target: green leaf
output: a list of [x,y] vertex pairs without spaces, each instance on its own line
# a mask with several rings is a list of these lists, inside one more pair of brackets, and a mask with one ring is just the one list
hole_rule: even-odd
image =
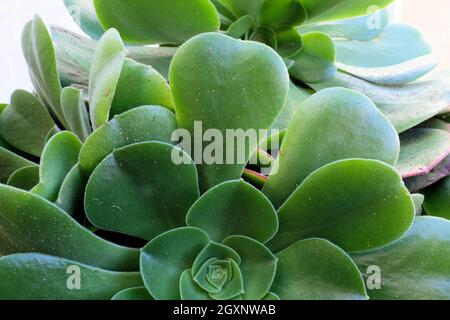
[[294,27],[282,27],[277,30],[277,46],[276,48],[278,53],[283,57],[291,57],[297,55],[302,49],[303,45],[303,41],[302,37]]
[[386,246],[402,237],[410,227],[415,215],[414,204],[398,173],[391,167],[379,161],[373,160],[352,159],[335,162],[325,166],[311,174],[296,190],[280,209],[279,214],[280,227],[277,235],[268,245],[275,253],[300,240],[313,237],[320,237],[331,241],[339,246],[347,252],[366,251]]
[[186,219],[188,226],[197,227],[207,232],[213,241],[220,242],[229,236],[234,235],[241,235],[250,237],[264,243],[271,239],[276,234],[278,227],[278,222],[277,213],[267,198],[258,190],[246,182],[241,180],[237,181],[229,181],[218,185],[207,192],[192,206],[187,215]]
[[259,24],[273,27],[286,26],[297,26],[302,24],[306,21],[307,17],[307,13],[300,1],[296,0],[282,0],[268,1],[264,0],[262,5],[261,10],[258,21]]
[[22,90],[17,90],[12,95],[10,105],[3,110],[0,115],[0,135],[9,143],[22,151],[35,156],[40,156],[45,145],[48,134],[56,129],[56,125],[46,109],[37,98],[30,93]]
[[270,289],[276,273],[277,265],[277,258],[262,244],[250,238],[242,236],[231,236],[224,240],[223,244],[233,249],[238,253],[242,260],[239,266],[243,279],[243,284],[244,288],[243,297],[244,300],[259,300],[266,296]]
[[301,51],[290,59],[294,60],[294,64],[289,69],[289,73],[294,78],[301,81],[314,83],[328,80],[334,76],[336,72],[336,67],[334,63],[335,57],[335,47],[333,41],[327,34],[319,32],[313,32],[301,35],[303,46]]
[[224,245],[212,242],[210,242],[198,255],[192,265],[191,270],[192,276],[195,277],[200,271],[203,265],[210,259],[221,260],[231,259],[235,261],[239,264],[241,263],[241,258],[237,252],[230,248]]
[[274,171],[262,190],[271,200],[278,209],[288,197],[302,182],[307,176],[324,165],[339,160],[351,158],[365,158],[383,161],[394,166],[398,159],[400,146],[399,139],[394,127],[367,97],[354,91],[341,88],[333,88],[320,91],[302,103],[292,120],[285,135]]
[[94,39],[97,40],[101,38],[105,31],[98,20],[93,2],[93,0],[64,0],[64,4],[65,4],[74,20],[80,27],[84,32]]
[[136,108],[115,117],[109,122],[95,131],[87,140],[81,149],[79,161],[80,168],[85,175],[90,175],[100,162],[115,149],[135,143],[149,141],[158,141],[170,143],[172,134],[177,128],[177,122],[174,114],[165,108],[157,106],[145,106]]
[[125,271],[137,271],[139,251],[133,249],[125,248],[103,240],[81,226],[56,206],[40,197],[30,193],[4,185],[0,185],[0,223],[2,230],[0,237],[0,256],[26,252],[37,252],[65,258],[89,265],[110,270]]
[[321,22],[350,18],[360,16],[364,16],[372,12],[371,8],[376,8],[380,10],[391,4],[394,0],[360,0],[356,1],[352,0],[323,0],[319,1],[315,0],[299,0],[306,10],[308,18],[307,24],[315,24]]
[[117,294],[113,296],[111,300],[126,301],[132,300],[133,301],[144,300],[142,301],[149,300],[153,300],[153,299],[145,287],[137,287],[135,288],[129,288],[119,292]]
[[169,79],[169,68],[174,55],[178,48],[176,47],[163,47],[141,46],[133,47],[128,49],[128,57],[136,61],[150,66],[162,75],[165,79]]
[[250,32],[256,28],[256,23],[252,16],[248,15],[241,17],[238,19],[231,25],[230,26],[226,32],[226,35],[234,38],[239,39],[250,33]]
[[[15,172],[19,169],[30,166],[36,165],[35,163],[19,155],[0,145],[0,183],[6,183],[9,177]],[[1,137],[0,142],[1,144]]]
[[[431,48],[423,38],[419,31],[410,26],[401,24],[395,24],[390,26],[381,36],[371,41],[363,41],[335,40],[337,55],[336,59],[339,69],[356,76],[374,83],[384,85],[395,85],[407,83],[418,79],[432,70],[436,67],[438,62],[434,55],[433,57]],[[409,50],[403,50],[406,46]]]
[[239,265],[233,260],[228,260],[230,267],[229,275],[230,277],[229,281],[226,283],[221,291],[217,293],[210,293],[210,296],[215,300],[230,300],[240,296],[240,295],[244,293],[244,280]]
[[244,1],[240,0],[216,0],[226,8],[236,17],[240,17],[246,15],[251,15],[256,21],[263,5],[266,0],[248,0]]
[[210,241],[207,234],[200,229],[187,227],[173,230],[160,235],[151,241],[147,246],[142,249],[141,258],[141,272],[146,287],[152,296],[157,300],[180,300],[180,278],[183,272],[190,268],[196,257],[199,253]]
[[394,125],[399,133],[406,131],[427,120],[438,114],[450,104],[450,92],[448,79],[442,78],[431,79],[400,86],[390,87],[379,86],[345,73],[338,71],[335,78],[321,83],[311,84],[309,85],[317,91],[333,87],[344,87],[358,91],[368,96]]
[[93,128],[96,129],[108,121],[111,107],[120,77],[125,58],[125,49],[119,34],[116,30],[112,29],[104,34],[97,47],[90,72],[89,85],[89,95],[91,120]]
[[408,234],[399,241],[385,248],[363,254],[353,255],[352,257],[369,283],[373,283],[375,279],[367,269],[371,266],[377,266],[381,272],[381,289],[367,290],[370,298],[376,300],[392,300],[396,299],[403,300],[450,300],[450,284],[448,280],[450,276],[450,222],[444,219],[431,217],[418,217]]
[[425,199],[424,195],[420,194],[412,194],[412,200],[413,198],[415,208],[416,216],[421,216],[422,214],[422,207]]
[[424,190],[423,192],[425,196],[424,207],[427,215],[445,218],[450,220],[450,177],[446,177],[437,183]]
[[147,105],[156,105],[163,106],[169,109],[173,109],[173,103],[169,86],[164,78],[156,71],[152,67],[138,63],[130,59],[126,59],[117,85],[109,116],[111,117],[137,107]]
[[417,176],[409,178],[404,179],[406,185],[410,192],[416,192],[430,186],[444,178],[450,175],[450,154],[427,175]]
[[61,101],[64,116],[67,122],[68,129],[77,135],[80,140],[84,142],[88,138],[92,131],[90,125],[89,120],[89,116],[86,107],[82,91],[75,88],[67,87],[62,90]]
[[7,182],[7,185],[27,191],[31,190],[34,187],[39,183],[39,166],[33,165],[34,166],[29,166],[21,168],[15,171],[9,178]]
[[[181,128],[186,129],[193,135],[196,122],[201,122],[204,130],[215,129],[224,136],[227,129],[257,130],[269,128],[284,106],[289,86],[289,78],[283,61],[273,50],[264,45],[253,42],[245,42],[222,35],[209,33],[197,36],[185,43],[177,52],[172,63],[170,73],[170,82],[179,124]],[[234,162],[239,164],[215,165],[209,165],[205,163],[199,165],[200,183],[203,192],[224,181],[240,178],[246,163],[257,147],[258,141],[254,144],[247,141],[244,148],[236,148],[236,138],[232,138],[230,142],[224,148],[228,147],[226,155],[231,157],[230,152],[234,149]],[[235,146],[230,146],[233,141]]]
[[78,162],[79,153],[82,145],[79,139],[73,134],[70,132],[66,131],[57,134],[49,140],[43,152],[40,167],[40,181],[38,185],[33,188],[31,192],[36,194],[51,201],[56,201],[61,186],[66,176],[73,167]]
[[278,254],[278,268],[272,289],[272,291],[284,300],[366,300],[367,298],[364,282],[358,269],[349,256],[341,249],[327,240],[319,239],[306,239],[298,242],[290,246]]
[[446,131],[435,129],[428,129],[417,128],[408,131],[400,136],[401,142],[401,149],[399,161],[396,168],[401,174],[403,178],[407,178],[416,176],[427,175],[450,154],[450,134]]
[[[365,16],[341,20],[329,21],[324,23],[302,26],[298,27],[298,30],[301,34],[311,32],[317,31],[326,33],[334,38],[349,39],[363,41],[367,41],[376,38],[382,34],[390,24],[390,10],[387,8]],[[368,51],[364,54],[370,54]]]
[[87,183],[87,179],[82,173],[78,165],[75,165],[69,172],[65,178],[63,182],[59,191],[57,199],[55,202],[55,204],[70,215],[74,217],[80,214],[84,213],[84,205],[83,207],[85,188]]
[[208,300],[213,300],[206,291],[201,288],[192,278],[191,270],[187,269],[189,270],[184,271],[180,277],[180,296],[182,300],[200,301],[203,300],[207,301]]
[[25,59],[28,65],[31,78],[37,93],[42,102],[54,113],[64,127],[66,124],[60,103],[61,87],[60,80],[56,64],[55,52],[51,38],[46,26],[39,16],[35,16],[25,27],[22,36],[22,46]]
[[271,292],[270,292],[261,300],[276,301],[280,301],[281,299],[275,294]]
[[180,44],[195,35],[206,32],[217,31],[220,25],[219,16],[213,4],[208,0],[167,0],[163,1],[155,0],[135,0],[132,2],[120,0],[94,0],[94,3],[98,17],[105,29],[114,28],[118,30],[125,41],[138,44],[150,44],[167,43]]
[[[4,299],[11,300],[109,300],[117,291],[134,286],[142,285],[142,281],[138,272],[113,272],[96,268],[72,261],[64,259],[40,254],[30,253],[12,255],[0,258],[0,276],[2,280],[0,283],[0,300]],[[78,275],[81,281],[78,283],[76,279]],[[80,289],[75,288],[79,284]]]
[[105,158],[94,171],[90,178],[86,188],[85,199],[85,211],[92,224],[102,229],[119,232],[148,240],[152,239],[162,233],[171,229],[184,226],[186,213],[199,196],[197,173],[195,165],[186,153],[180,154],[183,161],[181,165],[175,164],[172,160],[173,154],[178,154],[182,151],[174,146],[158,142],[145,142],[114,150],[112,154]]

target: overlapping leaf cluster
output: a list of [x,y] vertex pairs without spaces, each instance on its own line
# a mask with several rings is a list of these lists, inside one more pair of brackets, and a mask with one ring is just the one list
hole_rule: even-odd
[[[450,103],[450,81],[445,71],[426,75],[437,66],[430,48],[413,27],[390,23],[388,0],[165,0],[64,0],[88,38],[56,26],[49,31],[39,16],[26,25],[23,34],[23,50],[36,92],[15,91],[9,104],[0,108],[0,299],[245,299],[450,299],[450,130],[446,118]],[[177,128],[193,133],[196,122],[201,122],[204,130],[251,129],[278,129],[282,144],[278,151],[265,141],[248,142],[244,149],[232,148],[247,161],[254,156],[268,159],[273,171],[268,176],[257,172],[266,165],[196,164],[193,155],[177,147],[172,135]],[[81,275],[80,288],[67,286],[68,271],[76,265]],[[380,286],[370,276],[374,266],[381,271]],[[173,162],[174,153],[181,161]]]

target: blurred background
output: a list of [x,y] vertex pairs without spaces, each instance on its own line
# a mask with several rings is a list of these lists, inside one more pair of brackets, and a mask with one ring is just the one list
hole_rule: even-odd
[[[21,32],[24,25],[37,13],[44,19],[46,23],[60,25],[81,33],[81,31],[71,18],[64,5],[62,0],[0,0],[0,68],[2,75],[0,82],[0,102],[8,102],[11,93],[16,89],[32,89],[28,76],[26,65],[22,57],[21,44]],[[421,30],[428,41],[433,47],[435,52],[441,60],[442,67],[450,67],[450,0],[427,0],[425,6],[423,0],[397,0],[395,11],[395,19],[415,26]]]

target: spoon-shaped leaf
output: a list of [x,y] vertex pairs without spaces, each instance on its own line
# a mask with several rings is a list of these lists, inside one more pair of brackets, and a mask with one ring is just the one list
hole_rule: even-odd
[[249,15],[244,16],[238,19],[232,24],[230,26],[226,32],[226,36],[227,35],[234,38],[239,39],[248,34],[253,30],[256,28],[256,23],[253,17]]
[[274,27],[285,26],[297,26],[303,24],[307,18],[307,13],[300,1],[296,0],[284,0],[266,1],[264,0],[259,17],[258,22],[263,25]]
[[258,17],[265,0],[249,0],[245,1],[237,0],[216,0],[226,8],[236,17],[240,17],[246,15],[251,15],[256,21]]
[[163,106],[169,109],[173,109],[173,103],[169,86],[164,78],[156,71],[152,67],[138,63],[132,60],[126,59],[118,82],[110,112],[110,117],[127,111],[133,108],[145,105],[156,105]]
[[61,257],[76,261],[93,266],[110,270],[126,271],[137,270],[139,251],[119,246],[101,239],[80,225],[55,205],[36,195],[17,189],[8,186],[0,185],[0,223],[2,230],[0,237],[0,256],[26,252],[37,252]]
[[395,169],[399,171],[403,178],[407,178],[416,176],[427,175],[447,157],[450,153],[450,134],[445,131],[436,129],[418,128],[407,131],[400,136],[401,142],[401,148],[400,157]]
[[[209,33],[194,37],[184,44],[176,53],[171,66],[170,75],[170,82],[179,124],[181,128],[186,129],[193,135],[196,124],[201,124],[203,130],[214,129],[225,138],[227,130],[248,129],[256,130],[269,128],[285,105],[289,84],[289,77],[283,60],[271,48],[259,43],[236,40],[225,35]],[[218,165],[208,165],[204,163],[199,166],[200,182],[202,190],[206,190],[222,182],[240,177],[246,163],[256,148],[258,142],[239,141],[241,145],[245,144],[244,148],[237,148],[236,136],[228,139],[226,146],[221,146],[224,156],[235,161],[223,161],[234,164]],[[202,159],[193,159],[198,163],[202,163]]]
[[53,202],[56,200],[61,186],[66,176],[76,163],[77,163],[81,146],[80,140],[73,134],[70,132],[66,131],[57,134],[50,139],[45,148],[41,159],[40,170],[40,181],[38,185],[33,188],[31,192],[36,194]]
[[450,177],[446,177],[437,183],[424,190],[423,192],[425,196],[424,207],[427,215],[446,218],[446,219],[450,219]]
[[363,300],[367,299],[364,283],[360,273],[358,269],[349,256],[341,249],[327,240],[319,239],[306,239],[298,242],[290,246],[281,252],[277,254],[278,260],[278,267],[272,290],[276,294],[283,300]]
[[39,182],[39,166],[35,165],[19,169],[12,174],[9,178],[7,182],[8,185],[17,188],[28,191],[35,187]]
[[115,149],[135,143],[149,141],[158,141],[170,143],[172,134],[177,128],[177,122],[174,114],[165,108],[157,106],[144,106],[133,109],[115,117],[109,122],[95,131],[87,140],[81,149],[79,161],[80,168],[85,175],[90,175],[97,165],[109,154]]
[[76,134],[81,141],[85,141],[92,132],[89,121],[89,116],[86,107],[82,91],[71,87],[67,87],[62,90],[61,103],[64,115],[68,125],[67,129],[71,131]]
[[56,125],[45,107],[37,98],[30,93],[22,90],[17,90],[12,95],[10,105],[3,110],[0,115],[0,135],[9,143],[22,151],[35,156],[40,156],[44,147],[49,134],[56,129]]
[[379,161],[373,160],[352,159],[335,162],[321,168],[310,175],[296,190],[279,210],[279,231],[275,237],[268,245],[275,252],[279,251],[300,240],[313,237],[319,237],[332,241],[348,252],[365,251],[383,247],[399,239],[410,227],[415,217],[414,203],[399,174],[391,167]]
[[0,183],[6,183],[11,175],[19,169],[30,166],[35,166],[36,164],[29,160],[25,158],[2,146],[1,141],[2,140],[0,137]]
[[136,301],[139,300],[153,300],[153,299],[146,288],[144,287],[137,287],[135,288],[130,288],[123,290],[119,292],[115,295],[113,297],[111,300],[127,301],[130,300]]
[[410,192],[416,192],[430,186],[444,178],[450,175],[450,154],[428,174],[420,176],[416,176],[409,178],[404,179],[406,185]]
[[309,174],[324,165],[339,160],[351,158],[363,158],[380,160],[394,166],[398,158],[400,145],[398,136],[393,126],[368,98],[361,94],[351,90],[340,88],[330,88],[322,91],[312,96],[301,105],[292,120],[284,138],[279,157],[275,166],[277,170],[272,173],[263,190],[266,195],[270,198],[276,207],[280,207],[289,196]]
[[356,1],[352,0],[323,0],[319,1],[315,0],[299,0],[306,10],[308,18],[307,24],[315,24],[321,22],[344,19],[353,17],[364,16],[371,12],[370,8],[376,8],[380,10],[391,4],[394,0],[360,0]]
[[101,38],[105,31],[98,20],[93,2],[93,0],[64,0],[64,3],[69,11],[74,20],[80,27],[84,32],[94,39],[97,40]]
[[180,278],[183,273],[191,267],[196,257],[201,251],[210,241],[207,234],[200,229],[187,227],[169,231],[153,239],[147,246],[142,249],[140,266],[143,280],[147,289],[156,300],[180,300]]
[[399,241],[385,248],[362,254],[354,255],[352,257],[365,277],[372,276],[367,271],[370,266],[377,266],[381,272],[381,286],[379,290],[368,290],[368,294],[372,300],[392,300],[396,299],[405,300],[433,300],[450,299],[450,284],[448,280],[450,276],[450,222],[444,219],[431,217],[418,217],[408,234]]
[[[0,276],[2,280],[0,283],[0,299],[17,300],[108,300],[118,291],[129,287],[141,285],[142,281],[139,272],[113,272],[96,268],[65,259],[39,254],[30,253],[26,254],[16,254],[0,258]],[[78,284],[71,275],[79,275],[81,278]],[[79,283],[80,289],[75,288]],[[75,289],[69,289],[74,285]]]
[[394,125],[399,133],[406,131],[427,120],[438,114],[444,109],[450,105],[450,93],[448,80],[444,78],[430,79],[401,86],[391,87],[387,87],[376,85],[348,74],[338,71],[334,79],[309,85],[317,91],[327,88],[336,87],[344,87],[358,91],[368,96]]
[[180,44],[195,35],[206,32],[215,31],[219,29],[220,23],[218,14],[213,4],[208,0],[167,0],[163,1],[157,0],[135,0],[131,2],[119,0],[94,0],[94,2],[97,14],[102,24],[105,29],[114,28],[118,30],[125,41],[138,44],[150,44],[167,43]]
[[334,63],[335,57],[335,48],[333,40],[326,34],[321,32],[312,32],[301,35],[303,45],[302,49],[298,54],[291,58],[295,63],[289,68],[289,72],[292,77],[302,81],[314,83],[328,80],[334,76],[337,70]]
[[125,49],[119,34],[116,30],[112,29],[104,34],[97,47],[90,72],[89,85],[89,95],[91,120],[93,128],[96,129],[108,121],[111,107],[124,62],[125,58]]
[[78,165],[75,165],[69,172],[62,183],[61,187],[59,191],[57,199],[55,202],[55,204],[70,215],[74,217],[84,212],[84,208],[83,203],[84,199],[84,195],[87,182],[87,178],[83,175]]
[[[365,16],[341,20],[329,21],[324,23],[302,26],[298,27],[298,30],[301,34],[316,31],[323,32],[334,38],[340,38],[364,41],[367,41],[376,38],[382,34],[390,24],[390,10],[388,8],[370,14]],[[364,53],[368,55],[368,52]]]
[[243,279],[244,292],[241,297],[245,300],[259,300],[268,294],[274,279],[277,267],[277,259],[272,253],[272,252],[259,242],[244,236],[231,236],[224,240],[223,244],[235,250],[239,255],[242,260],[241,264],[239,266]]
[[35,87],[37,93],[42,102],[46,104],[49,108],[56,116],[63,126],[66,124],[60,103],[61,87],[60,80],[56,64],[55,52],[51,38],[46,26],[39,16],[35,16],[25,27],[22,36],[22,46],[24,56],[29,68],[31,79]]
[[149,240],[166,231],[185,225],[186,213],[199,196],[197,171],[195,165],[186,153],[180,155],[183,161],[181,165],[175,164],[172,160],[173,154],[183,152],[179,149],[169,144],[157,142],[147,142],[132,145],[116,150],[101,163],[92,174],[86,187],[85,202],[85,210],[89,219],[95,226],[107,230],[119,232]]
[[267,198],[258,190],[249,184],[241,180],[223,183],[211,189],[207,192],[192,206],[187,215],[186,219],[188,226],[197,227],[207,232],[213,241],[220,242],[229,236],[236,235],[246,236],[257,240],[264,243],[271,239],[277,231],[278,227],[277,213]]
[[[437,65],[437,59],[431,53],[431,48],[425,41],[419,31],[410,26],[401,24],[395,24],[390,26],[381,36],[371,41],[361,41],[335,40],[337,55],[336,59],[338,67],[343,70],[356,76],[381,85],[395,85],[407,83],[416,80],[434,69]],[[409,50],[403,50],[406,46]]]

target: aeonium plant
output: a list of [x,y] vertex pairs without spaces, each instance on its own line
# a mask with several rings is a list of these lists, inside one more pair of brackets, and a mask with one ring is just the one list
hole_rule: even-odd
[[[51,36],[42,20],[36,16],[23,30],[23,50],[35,88],[34,94],[18,89],[0,111],[0,299],[155,299],[159,300],[434,299],[449,299],[450,239],[448,188],[450,137],[446,116],[450,96],[445,71],[415,82],[436,66],[429,47],[413,27],[389,24],[387,5],[393,1],[321,1],[320,7],[314,1],[139,1],[64,1],[92,40],[55,27]],[[238,134],[226,139],[229,130],[248,132],[275,129],[275,133],[241,141]],[[234,154],[231,162],[209,161],[219,155]],[[199,141],[196,136],[199,123],[205,132]],[[369,28],[367,22],[374,22],[378,28]]]

